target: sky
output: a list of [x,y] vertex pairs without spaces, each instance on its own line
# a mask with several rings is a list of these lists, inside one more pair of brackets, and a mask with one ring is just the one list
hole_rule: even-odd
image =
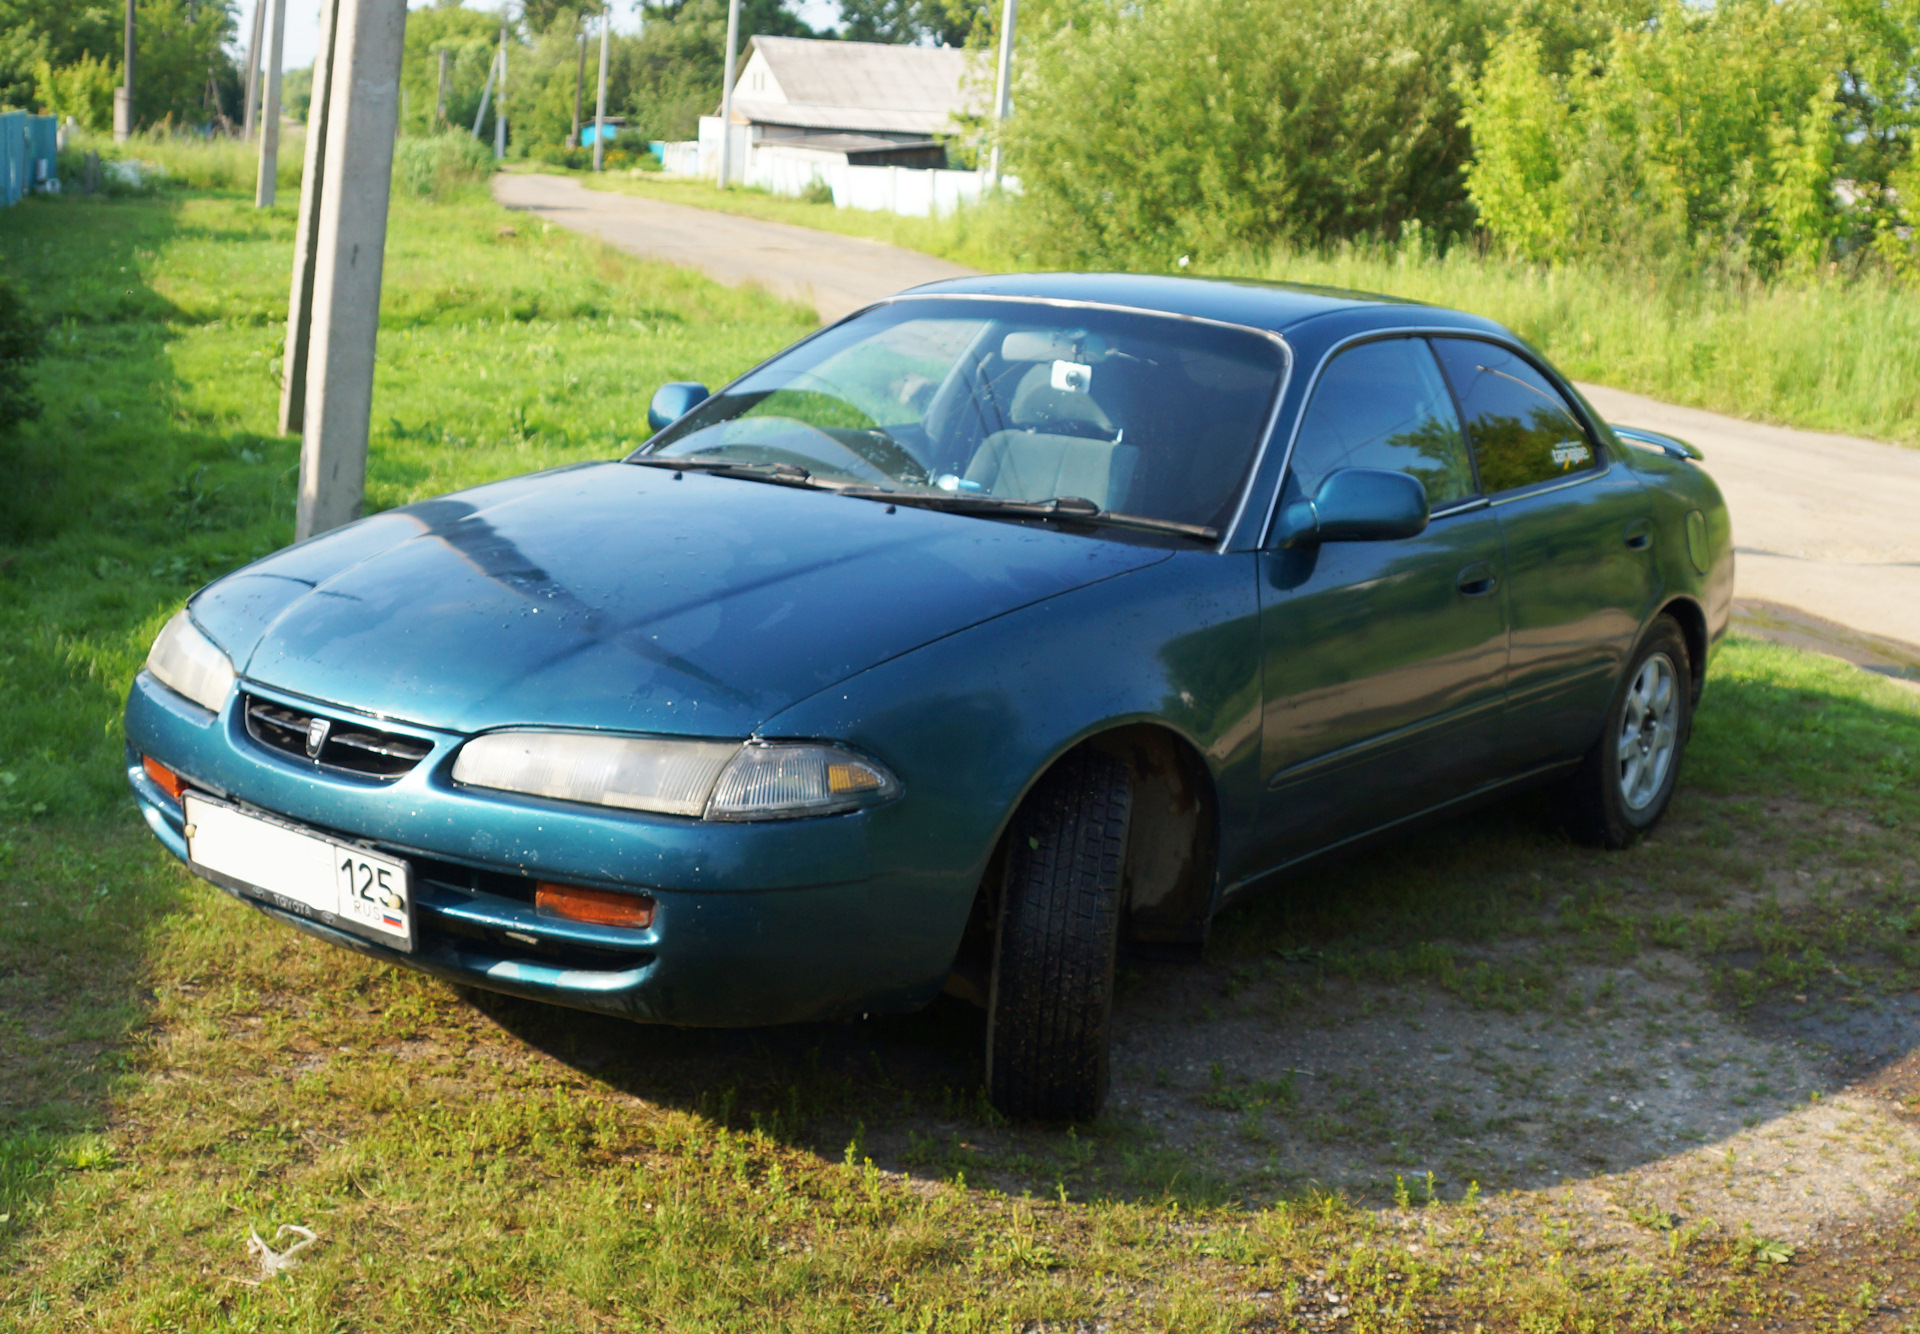
[[[312,65],[319,41],[319,0],[287,0],[286,26],[283,68],[290,70]],[[800,17],[815,28],[836,25],[838,12],[835,0],[805,0],[796,7]],[[635,32],[640,27],[636,5],[615,3],[614,31]],[[253,6],[263,0],[242,3],[238,32],[243,46],[251,30]],[[498,4],[468,4],[470,8],[497,12]],[[431,0],[410,0],[409,9],[430,7]]]

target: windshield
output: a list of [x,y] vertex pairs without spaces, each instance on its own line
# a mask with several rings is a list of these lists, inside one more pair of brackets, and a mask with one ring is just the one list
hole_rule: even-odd
[[1039,303],[926,298],[890,303],[827,331],[757,370],[661,433],[631,457],[802,467],[812,477],[900,493],[940,493],[1015,501],[1079,500],[1103,511],[1208,527],[1225,527],[1261,438],[1285,362],[1275,340],[1246,330],[1142,313],[1058,307]]

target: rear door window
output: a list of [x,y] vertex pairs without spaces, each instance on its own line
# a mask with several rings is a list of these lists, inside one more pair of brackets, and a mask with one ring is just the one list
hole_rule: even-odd
[[1319,377],[1294,445],[1287,499],[1311,499],[1328,474],[1343,468],[1371,468],[1403,472],[1424,483],[1431,508],[1438,509],[1476,494],[1471,460],[1448,389],[1424,339],[1394,338],[1361,344],[1337,355]]
[[1554,480],[1596,467],[1601,460],[1596,447],[1565,399],[1535,367],[1512,351],[1486,341],[1445,337],[1432,339],[1433,347],[1447,373],[1464,414],[1483,489],[1491,495]]

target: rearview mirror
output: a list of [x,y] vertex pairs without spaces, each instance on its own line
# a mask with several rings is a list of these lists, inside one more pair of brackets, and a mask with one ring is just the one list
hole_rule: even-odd
[[1286,505],[1277,524],[1277,546],[1288,548],[1324,542],[1392,540],[1415,536],[1423,532],[1429,522],[1429,500],[1422,482],[1404,473],[1380,469],[1346,468],[1327,475],[1313,499]]
[[657,432],[677,421],[710,396],[707,386],[696,382],[670,382],[661,386],[654,394],[649,405],[647,420],[650,430]]

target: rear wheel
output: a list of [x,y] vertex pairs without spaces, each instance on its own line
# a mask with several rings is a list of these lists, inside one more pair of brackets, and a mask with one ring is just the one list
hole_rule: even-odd
[[989,1096],[998,1110],[1017,1119],[1086,1120],[1097,1114],[1107,1092],[1109,1031],[1122,884],[1132,802],[1130,774],[1124,761],[1084,750],[1066,758],[1040,782],[1016,818],[1010,834],[988,999],[986,1069]]
[[1690,658],[1684,634],[1670,618],[1656,620],[1636,650],[1615,693],[1600,738],[1556,794],[1561,822],[1576,842],[1617,849],[1628,847],[1661,819],[1670,803],[1691,725],[1692,680]]

